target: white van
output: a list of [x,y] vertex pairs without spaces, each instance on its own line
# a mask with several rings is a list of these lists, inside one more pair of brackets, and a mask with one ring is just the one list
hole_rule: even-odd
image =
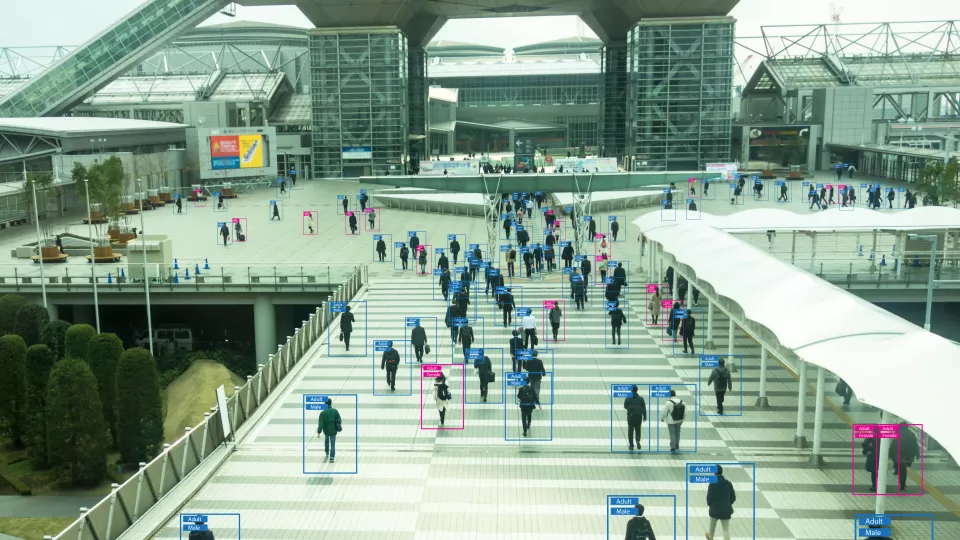
[[[164,325],[154,329],[153,342],[154,350],[156,354],[163,354],[180,350],[189,352],[193,350],[194,341],[191,328],[187,327],[172,325]],[[147,332],[143,332],[139,338],[135,341],[136,346],[144,348],[149,348]]]

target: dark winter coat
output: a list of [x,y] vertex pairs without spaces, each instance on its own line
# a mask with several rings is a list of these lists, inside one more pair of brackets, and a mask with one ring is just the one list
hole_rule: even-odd
[[446,256],[447,255],[441,255],[439,259],[438,260],[438,268],[439,268],[443,270],[448,270],[449,268],[449,262]]
[[715,382],[717,383],[714,387],[715,391],[719,391],[732,390],[732,375],[726,366],[720,366],[713,369],[708,379],[708,386]]
[[417,248],[420,244],[420,239],[415,235],[409,238],[409,245],[411,250],[416,254]]
[[321,412],[319,416],[317,432],[318,434],[322,433],[327,436],[333,436],[337,435],[337,427],[342,421],[341,417],[338,411],[331,406]]
[[346,332],[352,332],[352,327],[355,320],[355,316],[351,313],[347,312],[341,314],[340,321],[340,325],[341,331]]
[[418,347],[422,347],[427,341],[425,329],[422,327],[418,326],[413,328],[411,332],[411,342],[414,346]]
[[709,517],[722,520],[729,520],[734,512],[733,505],[736,500],[735,491],[732,484],[722,475],[718,475],[718,482],[709,484],[707,495],[707,504],[709,508]]
[[622,407],[627,410],[628,418],[633,419],[635,418],[645,422],[647,418],[647,413],[645,401],[642,397],[637,394],[632,394],[632,396],[625,399]]
[[560,308],[556,305],[549,311],[549,319],[552,324],[559,325],[562,320],[562,312]]
[[400,357],[398,352],[391,347],[386,351],[384,351],[382,355],[381,368],[387,367],[391,369],[397,369],[399,365],[400,361]]
[[574,251],[572,246],[568,245],[563,248],[561,255],[561,259],[566,260],[572,260],[574,256]]

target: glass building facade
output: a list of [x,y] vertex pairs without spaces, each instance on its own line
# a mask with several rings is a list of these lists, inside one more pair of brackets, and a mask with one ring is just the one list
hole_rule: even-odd
[[341,33],[323,30],[312,30],[309,41],[312,117],[313,178],[386,174],[392,164],[396,166],[403,162],[408,140],[408,46],[406,36],[397,29],[386,28],[354,29]]
[[733,76],[734,20],[726,17],[700,19],[654,20],[641,22],[632,28],[627,37],[627,155],[635,158],[634,170],[700,170],[704,163],[729,161],[731,153],[730,142],[732,123],[730,90]]

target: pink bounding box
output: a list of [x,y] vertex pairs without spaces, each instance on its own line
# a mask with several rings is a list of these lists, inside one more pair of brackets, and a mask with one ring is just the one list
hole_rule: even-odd
[[561,311],[561,323],[557,341],[560,342],[566,341],[566,305],[564,300],[545,300],[543,303],[543,311],[542,326],[545,338],[552,337],[552,325],[549,321],[549,312],[553,309],[555,305],[558,305]]
[[[662,295],[668,286],[666,283],[649,283],[646,285],[645,296],[645,307],[649,308],[650,298],[653,295],[658,291]],[[661,326],[665,324],[662,319],[662,305],[657,307],[656,313],[659,321],[654,325],[652,316],[654,313],[650,309],[646,309],[645,323],[649,326]]]
[[[466,391],[465,382],[466,373],[464,364],[422,364],[420,382],[420,430],[463,430],[465,425],[465,395]],[[452,395],[452,399],[446,401],[445,425],[439,426],[439,410],[434,398],[434,387],[435,379],[442,374],[446,377],[446,383]],[[460,421],[458,426],[449,427],[457,412],[456,408],[459,404]],[[431,417],[426,420],[433,427],[426,427],[424,415],[425,409],[430,410]]]
[[661,326],[662,341],[667,342],[680,342],[679,336],[675,333],[671,336],[667,334],[667,330],[670,326],[670,321],[668,320],[674,303],[678,303],[681,310],[684,306],[683,300],[664,299],[661,303],[662,308],[661,317],[664,320]]
[[[924,495],[924,479],[925,473],[923,444],[923,428],[921,424],[854,424],[853,429],[852,452],[852,495],[857,496],[905,496],[918,497]],[[867,471],[863,450],[866,439],[873,439],[874,449],[874,471],[878,471],[884,466],[888,466],[891,460],[893,466],[888,475],[888,485],[892,479],[894,491],[881,494],[867,489],[858,491],[858,486],[874,482],[873,473]],[[914,494],[908,489],[900,490],[900,475],[905,476],[905,482],[909,480],[908,471],[916,461],[920,462],[918,488]],[[880,455],[881,442],[886,439],[892,440],[889,453],[885,456]],[[858,482],[857,477],[858,469],[863,478]],[[919,437],[912,429],[919,429]]]

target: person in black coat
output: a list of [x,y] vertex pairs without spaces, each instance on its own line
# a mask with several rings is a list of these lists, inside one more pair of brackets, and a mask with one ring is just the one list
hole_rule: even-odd
[[459,243],[456,238],[450,242],[450,250],[453,256],[453,264],[456,265],[457,263],[459,252],[461,251],[461,247]]
[[512,315],[515,308],[515,302],[512,293],[512,289],[508,288],[505,293],[501,294],[497,300],[499,309],[501,309],[503,313],[503,326],[506,327],[512,322]]
[[641,450],[641,433],[642,423],[647,420],[647,411],[645,401],[638,393],[638,385],[633,385],[631,389],[631,396],[624,400],[623,407],[627,412],[629,450],[634,450],[634,441],[636,441],[636,448]]
[[425,329],[421,327],[418,320],[413,329],[412,329],[410,338],[414,349],[416,358],[418,362],[422,363],[423,360],[424,350],[427,340]]
[[410,251],[406,244],[402,244],[400,249],[399,256],[401,260],[402,266],[402,270],[408,270],[408,260]]
[[439,256],[437,267],[442,270],[448,270],[449,268],[449,261],[445,254],[441,254],[440,258]]
[[348,209],[349,202],[347,198],[345,196],[341,201],[344,213],[345,214],[347,213]]
[[523,337],[521,337],[519,331],[513,329],[512,333],[512,337],[509,343],[509,347],[512,360],[512,366],[513,372],[520,372],[522,367],[521,363],[517,361],[517,349],[524,349],[523,342]]
[[378,255],[378,262],[385,262],[386,252],[387,247],[385,241],[381,238],[376,245],[376,251]]
[[710,521],[709,531],[705,535],[708,540],[712,540],[714,534],[716,530],[717,521],[720,521],[723,533],[725,539],[729,539],[729,522],[734,511],[733,506],[736,500],[736,495],[733,485],[723,475],[723,469],[721,465],[717,465],[717,482],[709,484],[706,499]]
[[489,383],[494,381],[494,377],[492,367],[492,363],[489,357],[484,355],[482,358],[475,361],[474,365],[478,372],[478,376],[480,385],[480,395],[483,402],[487,401]]
[[472,347],[472,345],[475,340],[475,336],[472,327],[468,325],[461,327],[459,333],[462,346],[462,350],[464,359],[464,363],[466,363],[468,358],[468,349]]
[[672,289],[673,285],[674,274],[674,270],[671,265],[666,271],[666,282],[668,289]]
[[558,340],[559,329],[562,322],[562,311],[559,306],[561,302],[558,300],[554,301],[554,305],[549,312],[548,316],[552,331],[554,341]]
[[342,313],[340,317],[340,328],[343,335],[343,341],[347,351],[349,351],[350,343],[350,336],[353,330],[353,323],[355,322],[355,318],[351,311],[350,306],[346,306],[345,313]]
[[417,253],[420,242],[420,238],[415,234],[408,239],[410,248],[413,253]]
[[468,307],[470,302],[469,288],[463,287],[457,295],[456,298],[457,305],[462,316],[466,316]]
[[682,319],[677,315],[683,311],[679,301],[675,301],[669,313],[669,325],[668,334],[672,336],[674,341],[677,341],[678,329]]
[[395,390],[396,376],[400,361],[399,353],[393,348],[393,342],[388,340],[387,345],[388,349],[382,353],[381,370],[386,370],[387,382],[391,390]]
[[359,202],[361,206],[361,212],[365,212],[367,205],[367,203],[369,199],[366,193],[361,193],[359,197]]
[[509,218],[505,219],[503,223],[503,228],[505,233],[505,237],[508,241],[510,238],[511,225],[511,221]]
[[439,283],[444,300],[447,301],[448,299],[449,285],[450,285],[451,277],[448,269],[444,269],[440,277]]
[[625,534],[625,540],[634,540],[638,538],[645,538],[648,540],[656,540],[656,537],[652,529],[652,525],[648,519],[643,516],[645,510],[643,504],[638,504],[634,507],[637,509],[637,514],[629,520],[627,526]]
[[226,224],[225,224],[220,227],[219,233],[223,240],[223,246],[227,246],[230,233],[229,229]]
[[526,274],[529,279],[532,279],[533,268],[534,258],[530,251],[523,252],[523,260],[526,271]]
[[592,218],[589,222],[588,229],[588,233],[591,241],[595,241],[596,233],[596,223]]
[[357,219],[355,214],[351,213],[348,219],[349,227],[351,231],[351,234],[358,234],[357,230],[358,228],[358,224]]
[[582,275],[585,283],[589,283],[589,276],[591,272],[592,268],[591,262],[588,257],[584,257],[580,265]]
[[609,314],[611,323],[613,344],[622,345],[622,334],[621,336],[622,325],[626,322],[626,318],[623,312],[617,304],[614,309],[609,311]]
[[681,321],[680,332],[683,338],[684,354],[687,354],[687,347],[689,343],[690,354],[695,354],[693,338],[694,338],[696,326],[696,321],[689,309],[684,311],[685,317]]
[[545,375],[546,371],[543,363],[539,358],[539,352],[535,350],[532,353],[532,358],[525,362],[524,368],[528,373],[527,378],[536,393],[538,400],[541,393],[541,387],[542,379]]
[[626,271],[623,267],[622,263],[618,262],[617,267],[613,271],[612,276],[614,279],[614,283],[622,287],[626,287]]
[[561,253],[561,258],[564,262],[564,267],[571,267],[574,256],[574,251],[572,246],[568,244],[568,245],[564,247]]

